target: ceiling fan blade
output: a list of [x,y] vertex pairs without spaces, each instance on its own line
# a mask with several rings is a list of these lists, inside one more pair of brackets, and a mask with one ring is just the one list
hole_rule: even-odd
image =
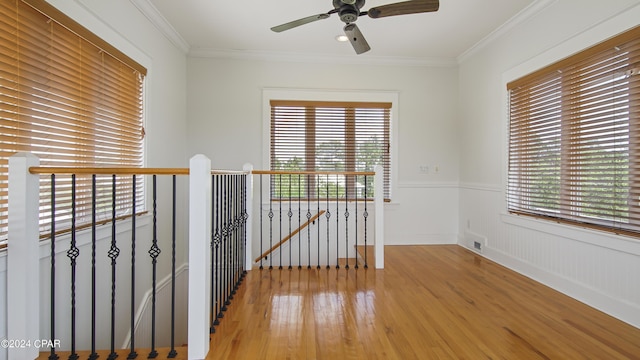
[[271,30],[275,32],[280,32],[306,24],[319,20],[330,18],[330,14],[326,13],[322,13],[324,14],[320,14],[307,17],[292,21],[287,23],[272,27]]
[[370,18],[377,18],[400,15],[437,11],[439,8],[439,0],[412,0],[408,1],[400,2],[380,6],[369,9],[367,13]]
[[370,50],[370,47],[367,42],[363,35],[358,28],[354,23],[350,23],[345,26],[344,30],[356,53],[361,54]]

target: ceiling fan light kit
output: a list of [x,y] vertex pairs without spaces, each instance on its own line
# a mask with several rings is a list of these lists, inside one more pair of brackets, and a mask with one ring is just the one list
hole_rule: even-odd
[[362,33],[354,23],[361,16],[368,15],[371,19],[393,16],[429,12],[436,12],[439,8],[439,0],[412,0],[378,6],[365,11],[359,10],[365,5],[365,0],[333,0],[333,9],[325,13],[310,16],[279,25],[270,29],[275,32],[280,32],[294,28],[312,22],[329,18],[332,14],[337,13],[340,19],[346,24],[344,28],[345,33],[357,54],[361,54],[371,49]]

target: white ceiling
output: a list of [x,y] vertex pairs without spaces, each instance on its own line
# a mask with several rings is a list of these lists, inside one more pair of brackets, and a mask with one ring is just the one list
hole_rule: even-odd
[[[248,53],[269,53],[267,54],[343,57],[395,58],[453,61],[516,15],[541,0],[440,0],[440,8],[438,12],[406,15],[375,19],[363,16],[356,22],[372,49],[365,54],[356,55],[350,44],[336,41],[335,37],[343,33],[343,24],[336,13],[327,19],[314,22],[280,33],[271,32],[270,27],[308,16],[324,13],[334,8],[331,0],[137,0],[138,4],[148,2],[141,9],[147,13],[154,13],[155,22],[176,39],[191,53],[221,52]],[[367,0],[362,10],[367,10],[372,7],[397,2],[393,0]]]

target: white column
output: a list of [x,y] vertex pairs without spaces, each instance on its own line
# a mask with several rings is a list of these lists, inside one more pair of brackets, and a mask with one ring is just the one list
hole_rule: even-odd
[[384,179],[384,169],[380,164],[374,167],[375,174],[374,181],[374,190],[375,196],[374,200],[375,218],[375,241],[374,245],[375,267],[377,269],[384,269]]
[[[24,340],[33,342],[40,338],[39,307],[39,176],[30,174],[28,168],[39,165],[39,160],[35,155],[27,153],[19,153],[9,158],[9,185],[8,239],[7,256],[8,260],[7,279],[7,338],[14,340]],[[38,348],[32,346],[24,348],[8,348],[8,360],[35,359],[38,355]]]
[[253,168],[253,164],[248,163],[243,166],[243,170],[248,172],[247,178],[246,189],[246,210],[249,217],[246,223],[246,239],[245,270],[247,271],[251,270],[253,261],[252,259],[253,237],[252,233],[253,215],[253,173],[252,175]]
[[200,154],[190,158],[189,193],[189,278],[188,301],[188,360],[204,359],[207,355],[209,350],[209,326],[210,310],[209,306],[210,286],[210,268],[211,264],[210,253],[211,229],[211,199],[212,195],[211,176],[211,161],[205,156]]

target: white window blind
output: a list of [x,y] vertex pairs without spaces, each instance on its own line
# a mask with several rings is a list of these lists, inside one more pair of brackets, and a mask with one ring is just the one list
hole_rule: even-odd
[[[0,6],[0,239],[6,240],[7,222],[8,158],[17,152],[31,152],[40,157],[42,166],[88,167],[140,167],[143,163],[143,124],[142,103],[143,79],[147,70],[124,55],[42,0],[1,0]],[[61,176],[57,184],[56,221],[62,222],[56,228],[63,229],[71,213],[71,178]],[[89,219],[91,206],[91,178],[78,177],[76,182],[77,194],[76,211],[80,222]],[[111,177],[100,177],[97,181],[99,218],[112,215]],[[133,213],[129,192],[133,185],[130,178],[125,180],[118,178],[117,211],[118,216]],[[51,214],[49,180],[42,178],[41,183],[41,229],[46,231],[51,221]],[[138,204],[143,205],[142,182],[140,178],[136,183]]]
[[560,221],[622,233],[636,235],[640,230],[640,107],[640,26],[508,84],[510,99],[510,128],[508,185],[507,197],[509,210],[514,213],[546,217]]
[[[271,169],[277,170],[331,171],[336,172],[374,171],[374,165],[382,165],[384,169],[384,199],[390,199],[390,143],[389,136],[391,103],[361,102],[334,102],[271,100]],[[368,195],[372,196],[372,178],[368,184],[359,184],[367,187]]]

